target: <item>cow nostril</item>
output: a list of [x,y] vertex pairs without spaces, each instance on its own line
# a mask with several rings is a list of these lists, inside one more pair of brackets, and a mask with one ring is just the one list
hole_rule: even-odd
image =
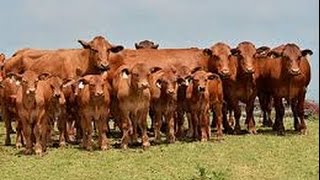
[[204,92],[205,90],[205,88],[203,87],[198,87],[198,91],[200,92]]
[[254,68],[250,67],[252,68],[247,68],[246,71],[248,73],[254,73],[255,72]]

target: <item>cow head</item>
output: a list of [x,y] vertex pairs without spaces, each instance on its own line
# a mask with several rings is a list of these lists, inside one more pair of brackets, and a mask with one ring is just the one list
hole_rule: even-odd
[[135,63],[131,68],[125,67],[121,69],[121,77],[124,79],[128,79],[131,87],[136,90],[142,90],[146,89],[150,87],[149,82],[148,82],[150,74],[162,69],[157,67],[149,68],[143,63]]
[[140,41],[139,43],[135,43],[135,48],[138,49],[157,49],[159,46],[159,44],[155,44],[154,42],[147,40],[143,40],[145,41]]
[[163,93],[175,98],[176,97],[177,89],[177,82],[176,69],[173,67],[170,68],[161,70],[161,75],[157,77],[156,82],[155,80],[156,85]]
[[231,58],[232,55],[230,50],[231,50],[229,46],[221,42],[214,45],[209,49],[207,48],[203,50],[203,53],[208,56],[209,56],[208,67],[209,71],[219,74],[222,78],[229,78],[231,75],[231,69],[230,67],[231,63],[230,63],[232,56]]
[[285,67],[289,73],[290,74],[294,76],[301,74],[300,64],[301,60],[302,59],[309,55],[312,55],[313,53],[311,50],[307,49],[301,51],[299,47],[295,44],[289,43],[285,45],[280,47],[282,48],[275,48],[275,49],[270,51],[269,54],[269,56],[274,57],[280,57],[283,62]]
[[68,82],[69,84],[69,81],[64,81],[60,78],[57,76],[50,76],[52,77],[48,78],[47,83],[49,84],[52,91],[52,97],[58,101],[60,105],[61,104],[65,104],[65,99],[63,91],[63,87],[65,87]]
[[110,53],[116,53],[121,51],[125,48],[122,46],[114,46],[109,43],[105,38],[101,36],[96,36],[92,41],[88,42],[86,42],[82,40],[78,40],[78,41],[83,47],[84,48],[89,50],[90,52],[90,61],[94,63],[95,67],[96,67],[101,70],[108,70],[109,68],[109,63]]
[[188,66],[184,66],[184,65],[180,67],[177,67],[176,78],[177,76],[177,82],[179,87],[187,87],[189,85],[187,79],[190,75],[191,74],[191,70]]
[[254,45],[250,42],[245,41],[238,44],[237,48],[231,50],[232,55],[236,56],[237,60],[238,60],[239,66],[241,71],[247,74],[251,74],[254,73],[255,69],[255,64],[254,66],[255,60],[256,49]]
[[201,94],[205,92],[206,90],[207,84],[209,80],[219,79],[219,76],[216,74],[204,71],[205,70],[198,70],[191,75],[188,80],[191,85],[192,83],[193,89],[193,91]]
[[7,77],[12,78],[14,77],[17,81],[17,82],[21,82],[22,89],[24,94],[25,94],[28,96],[34,96],[36,92],[37,86],[39,80],[44,80],[48,78],[50,74],[45,72],[39,75],[33,71],[29,71],[29,70],[22,74],[22,75],[14,73],[9,73],[6,75]]
[[85,85],[88,85],[89,90],[91,98],[92,97],[104,97],[105,95],[105,89],[107,85],[107,82],[105,77],[101,75],[86,75],[78,80],[78,87],[79,89],[83,89]]

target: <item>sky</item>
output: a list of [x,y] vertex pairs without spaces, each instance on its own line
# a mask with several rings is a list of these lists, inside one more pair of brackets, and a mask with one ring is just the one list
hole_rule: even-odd
[[77,43],[77,39],[90,40],[97,35],[101,35],[107,38],[112,44],[120,44],[128,48],[134,48],[134,43],[146,39],[152,40],[160,44],[161,48],[177,48],[194,46],[203,48],[212,46],[214,43],[222,41],[233,47],[243,41],[251,41],[258,47],[264,45],[271,47],[290,42],[296,43],[303,49],[311,49],[314,53],[311,58],[312,74],[312,79],[307,92],[307,98],[319,101],[319,0],[270,0],[266,1],[250,0],[225,0],[221,1],[213,0],[121,0],[114,1],[100,0],[11,0],[0,2],[1,31],[0,36],[0,51],[10,57],[16,50],[27,47],[47,49],[62,48],[76,48],[81,46]]

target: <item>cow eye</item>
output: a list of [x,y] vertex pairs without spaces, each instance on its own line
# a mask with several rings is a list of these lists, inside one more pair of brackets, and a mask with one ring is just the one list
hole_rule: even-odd
[[96,53],[99,51],[93,48],[91,48],[92,51]]

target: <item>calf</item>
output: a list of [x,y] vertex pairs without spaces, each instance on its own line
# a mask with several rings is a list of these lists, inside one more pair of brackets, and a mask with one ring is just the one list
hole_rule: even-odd
[[20,120],[22,124],[23,133],[25,137],[26,141],[26,147],[25,154],[31,154],[33,151],[33,142],[32,137],[35,137],[35,150],[36,154],[41,155],[46,149],[46,144],[48,128],[48,124],[47,120],[44,115],[45,115],[45,100],[43,94],[45,93],[43,89],[37,87],[39,80],[43,80],[48,74],[42,74],[38,75],[32,71],[27,71],[22,75],[15,75],[22,83],[21,87],[18,89],[16,101],[16,106],[18,115]]
[[189,77],[190,84],[187,90],[187,98],[191,113],[193,137],[198,139],[202,141],[206,141],[210,139],[211,134],[209,116],[209,110],[211,106],[216,116],[217,132],[217,136],[220,137],[222,136],[222,113],[223,93],[222,82],[217,74],[209,73],[203,70],[199,70],[192,74],[190,78]]
[[107,124],[109,116],[109,112],[110,96],[109,94],[110,86],[105,77],[101,75],[86,75],[78,80],[79,85],[78,87],[76,99],[78,106],[79,113],[81,118],[80,122],[82,131],[83,141],[83,146],[88,150],[92,150],[92,131],[93,133],[92,124],[92,119],[96,123],[98,128],[99,138],[98,142],[99,146],[102,150],[107,150],[109,145],[108,140],[106,136],[107,130]]
[[145,41],[140,41],[139,43],[135,43],[135,48],[138,49],[158,49],[159,45],[160,44],[155,44],[154,42],[147,40],[143,40]]
[[166,131],[167,137],[167,141],[172,144],[175,140],[174,123],[174,117],[177,105],[177,82],[176,71],[173,67],[171,68],[167,68],[154,73],[152,75],[149,80],[150,84],[151,100],[150,109],[154,109],[154,117],[153,122],[155,134],[155,142],[158,143],[161,141],[160,130],[162,123],[162,119],[164,119],[167,126]]
[[126,65],[120,66],[118,69],[115,77],[112,84],[117,101],[117,108],[119,111],[117,115],[120,121],[122,133],[121,148],[126,149],[128,145],[130,135],[134,135],[132,136],[133,141],[137,141],[136,128],[138,125],[141,130],[142,136],[142,145],[144,149],[150,146],[150,145],[147,133],[147,114],[149,109],[150,101],[150,93],[148,79],[150,75],[154,68],[148,69],[144,63],[137,63],[130,66]]

